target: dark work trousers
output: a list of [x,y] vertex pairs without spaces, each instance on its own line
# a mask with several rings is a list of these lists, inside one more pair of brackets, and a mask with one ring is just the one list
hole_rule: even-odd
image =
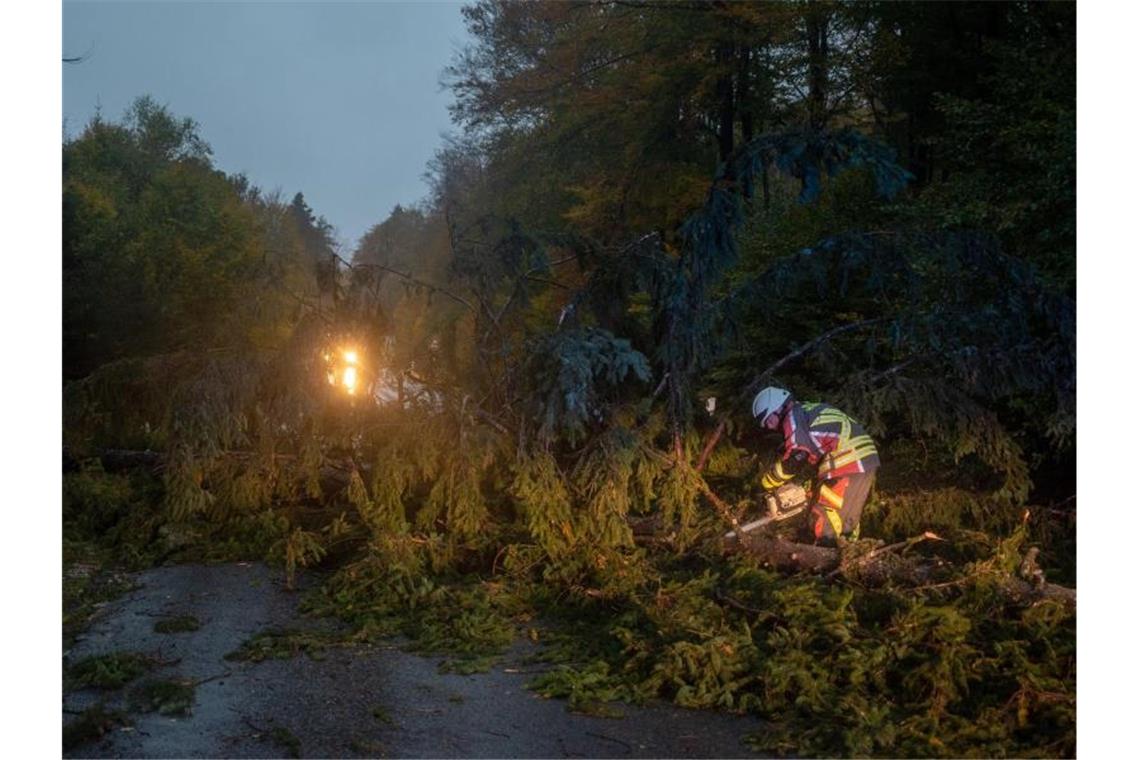
[[860,518],[876,475],[872,473],[855,473],[839,478],[821,481],[815,492],[809,513],[810,528],[816,543],[834,546],[839,535],[852,540],[858,538]]

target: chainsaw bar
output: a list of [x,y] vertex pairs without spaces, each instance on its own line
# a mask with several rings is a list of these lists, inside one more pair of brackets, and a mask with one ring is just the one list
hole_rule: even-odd
[[[792,509],[773,515],[769,515],[759,519],[740,526],[739,533],[748,533],[772,523],[781,521],[797,515],[805,511],[807,505],[803,504]],[[730,531],[725,534],[725,539],[730,539],[738,536],[737,531]]]

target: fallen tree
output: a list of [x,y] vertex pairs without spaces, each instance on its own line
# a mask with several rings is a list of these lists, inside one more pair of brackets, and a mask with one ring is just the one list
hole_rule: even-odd
[[974,564],[956,577],[951,564],[941,558],[907,554],[907,550],[921,542],[942,540],[930,532],[905,541],[887,545],[877,541],[867,540],[846,544],[840,549],[801,543],[764,535],[744,534],[743,539],[731,538],[724,540],[725,551],[744,552],[757,558],[766,566],[785,572],[825,573],[830,577],[842,576],[868,587],[876,587],[891,583],[904,584],[920,591],[938,592],[964,585],[984,572],[995,580],[995,587],[1009,603],[1019,606],[1029,606],[1045,600],[1057,601],[1076,608],[1076,589],[1046,582],[1043,573],[1036,563],[1037,549],[1032,547],[1020,558],[1014,573],[1004,571],[994,560]]

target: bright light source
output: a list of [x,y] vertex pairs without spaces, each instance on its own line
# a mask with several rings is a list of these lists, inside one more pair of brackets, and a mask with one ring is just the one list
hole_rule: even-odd
[[368,382],[360,351],[350,343],[348,345],[332,346],[327,347],[319,354],[324,358],[326,376],[330,385],[337,387],[350,396],[356,395],[357,390],[367,387]]

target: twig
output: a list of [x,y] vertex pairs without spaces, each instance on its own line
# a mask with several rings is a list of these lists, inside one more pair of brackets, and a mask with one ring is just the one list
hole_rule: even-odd
[[505,545],[499,549],[495,556],[492,564],[491,573],[492,577],[496,573],[499,560],[504,552],[506,551],[509,545]]
[[722,418],[720,422],[704,446],[695,466],[695,471],[698,473],[702,472],[710,457],[713,450],[719,441],[725,430],[727,425],[727,418]]
[[586,734],[590,736],[622,745],[626,747],[627,749],[632,750],[632,745],[622,740],[610,737],[603,734],[587,731]]
[[353,264],[339,255],[335,255],[337,259],[351,269],[375,269],[393,274],[413,284],[427,289],[432,292],[437,292],[475,312],[479,311],[469,301],[438,285],[420,279],[410,274],[382,264],[368,263]]
[[264,735],[270,733],[266,729],[259,727],[255,724],[247,717],[243,716],[242,721],[259,735]]
[[715,593],[715,597],[719,600],[732,607],[751,614],[759,614],[764,611],[748,606],[737,600],[733,597],[718,590]]
[[199,680],[193,682],[192,684],[195,688],[203,684],[232,675],[232,671],[228,670],[227,671]]
[[645,445],[641,445],[642,450],[648,455],[663,463],[682,468],[682,473],[690,477],[697,488],[713,505],[718,511],[723,519],[730,524],[735,532],[740,533],[740,526],[739,521],[733,513],[732,508],[711,489],[700,474],[696,472],[682,459],[671,458]]

